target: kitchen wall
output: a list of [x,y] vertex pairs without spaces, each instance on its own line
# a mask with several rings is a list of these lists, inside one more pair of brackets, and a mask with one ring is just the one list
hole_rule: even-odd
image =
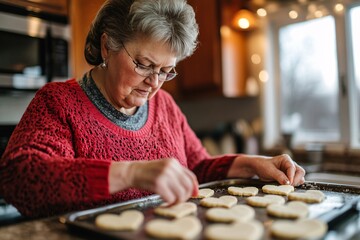
[[[259,99],[255,97],[227,98],[223,97],[214,97],[202,99],[177,101],[180,107],[187,117],[190,125],[197,131],[210,130],[214,128],[219,124],[229,122],[233,122],[239,119],[243,119],[249,121],[249,122],[259,117],[260,112],[259,105]],[[2,91],[0,94],[0,125],[8,125],[17,124],[26,108],[34,96],[36,92],[16,91]]]
[[259,117],[260,113],[259,99],[256,97],[250,97],[232,98],[219,97],[215,98],[211,98],[195,100],[182,101],[178,102],[180,107],[187,117],[190,125],[195,131],[208,131],[215,128],[220,124],[225,123],[231,123],[241,119],[251,122]]
[[17,124],[18,122],[21,118],[25,110],[35,94],[34,92],[18,91],[1,91],[0,94],[0,125],[10,125]]

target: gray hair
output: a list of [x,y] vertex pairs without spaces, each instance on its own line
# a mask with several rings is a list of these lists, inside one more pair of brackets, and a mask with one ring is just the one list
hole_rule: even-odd
[[107,46],[109,50],[115,51],[119,51],[124,43],[134,40],[137,36],[146,36],[153,40],[168,44],[170,48],[176,55],[179,61],[191,55],[195,50],[197,46],[198,29],[193,8],[184,0],[107,0],[101,7],[92,23],[91,27],[86,39],[85,49],[84,53],[87,62],[92,65],[98,65],[103,62],[101,54],[101,37],[104,32],[108,35]]

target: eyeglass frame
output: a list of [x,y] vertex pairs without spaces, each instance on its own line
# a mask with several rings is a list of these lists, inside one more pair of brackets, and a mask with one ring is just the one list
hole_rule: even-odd
[[[128,51],[125,47],[125,46],[121,41],[122,46],[127,54],[135,65],[134,70],[137,74],[143,77],[149,77],[155,74],[159,75],[158,76],[158,80],[162,82],[165,82],[173,80],[178,74],[176,71],[175,67],[174,67],[171,69],[175,72],[161,72],[163,71],[158,72],[154,71],[153,67],[147,66],[144,65],[138,62],[130,55]],[[150,74],[144,75],[138,72],[140,70],[143,69],[150,72]],[[160,78],[161,74],[166,74],[165,79]],[[169,76],[171,76],[170,80],[166,78]],[[138,71],[137,70],[138,68]]]

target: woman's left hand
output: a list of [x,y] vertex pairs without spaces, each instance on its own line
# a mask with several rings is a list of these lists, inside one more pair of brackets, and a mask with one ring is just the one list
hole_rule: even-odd
[[238,156],[234,161],[228,173],[228,177],[243,177],[247,178],[256,175],[263,181],[270,181],[275,180],[281,184],[290,184],[294,186],[297,186],[305,182],[305,170],[294,161],[287,154],[283,154],[273,157],[254,156],[242,155]]

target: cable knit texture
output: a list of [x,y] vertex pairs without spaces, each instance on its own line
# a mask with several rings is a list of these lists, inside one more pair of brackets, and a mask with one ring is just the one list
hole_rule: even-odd
[[130,161],[159,159],[169,157],[174,157],[183,165],[194,171],[201,183],[225,178],[228,170],[234,159],[235,155],[227,155],[216,157],[210,157],[199,140],[189,126],[185,117],[169,94],[161,90],[149,102],[149,116],[147,122],[140,130],[132,131],[123,129],[113,123],[100,113],[88,98],[76,81],[73,79],[66,82],[58,83],[50,83],[39,90],[27,109],[11,137],[0,163],[0,193],[6,201],[14,205],[23,215],[34,217],[51,215],[90,208],[146,196],[153,193],[142,190],[130,188],[114,194],[109,195],[108,174],[111,161]]

